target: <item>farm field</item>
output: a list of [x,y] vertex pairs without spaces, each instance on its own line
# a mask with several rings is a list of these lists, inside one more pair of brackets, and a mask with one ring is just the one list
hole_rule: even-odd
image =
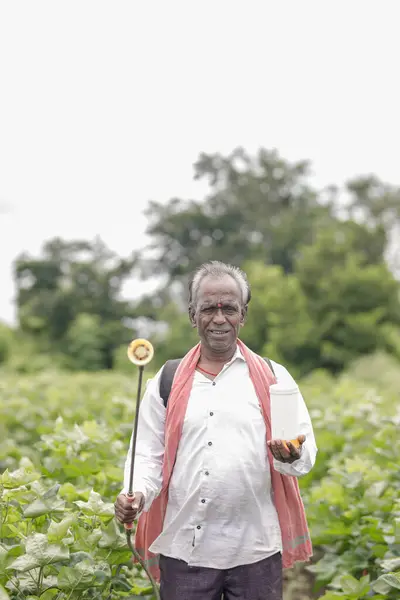
[[[134,367],[131,376],[114,372],[91,374],[43,373],[23,376],[5,372],[0,376],[0,600],[55,600],[136,598],[151,597],[151,589],[145,576],[133,563],[123,534],[113,518],[113,503],[122,486],[123,467],[134,416],[136,387]],[[300,481],[315,550],[314,562],[307,567],[299,566],[285,574],[285,600],[298,600],[346,598],[350,600],[372,599],[393,600],[400,598],[400,418],[399,399],[400,377],[398,365],[380,356],[364,359],[347,374],[335,380],[322,373],[315,373],[300,385],[311,413],[319,449],[315,470]]]

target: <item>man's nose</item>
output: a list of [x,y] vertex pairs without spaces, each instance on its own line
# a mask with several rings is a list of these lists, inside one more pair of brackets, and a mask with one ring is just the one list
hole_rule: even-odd
[[216,312],[214,314],[213,321],[217,324],[221,324],[225,322],[225,316],[221,308],[218,308]]

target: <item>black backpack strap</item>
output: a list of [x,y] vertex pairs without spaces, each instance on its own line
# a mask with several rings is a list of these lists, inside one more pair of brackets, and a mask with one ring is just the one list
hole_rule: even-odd
[[182,359],[174,359],[172,360],[168,360],[165,364],[162,371],[160,381],[160,395],[163,400],[164,406],[167,407],[168,400],[170,393],[175,373]]
[[266,361],[270,368],[274,376],[276,376],[274,369],[271,362],[269,358],[265,357],[264,358],[265,362]]

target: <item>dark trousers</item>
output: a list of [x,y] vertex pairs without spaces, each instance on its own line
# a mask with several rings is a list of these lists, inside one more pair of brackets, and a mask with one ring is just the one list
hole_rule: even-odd
[[161,586],[161,600],[168,600],[226,600],[282,600],[282,558],[280,552],[268,558],[256,563],[223,570],[201,567],[189,567],[186,562],[163,556],[160,556]]

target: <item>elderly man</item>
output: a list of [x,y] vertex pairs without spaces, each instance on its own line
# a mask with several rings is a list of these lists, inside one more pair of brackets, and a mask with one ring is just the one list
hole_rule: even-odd
[[240,327],[244,325],[251,294],[246,275],[236,267],[214,261],[202,265],[196,272],[189,285],[189,314],[192,325],[198,329],[200,343],[183,358],[175,374],[167,405],[159,393],[163,369],[149,382],[141,406],[138,431],[133,504],[126,496],[130,459],[129,449],[125,471],[125,486],[115,503],[116,518],[122,523],[130,523],[140,514],[136,535],[136,547],[161,583],[161,597],[166,600],[232,600],[282,600],[282,569],[298,561],[307,561],[313,553],[297,479],[311,470],[315,462],[317,450],[309,413],[299,390],[298,401],[302,417],[299,426],[299,446],[282,440],[271,440],[269,386],[277,381],[293,389],[295,383],[285,367],[271,361],[270,365],[244,345],[238,338]]

